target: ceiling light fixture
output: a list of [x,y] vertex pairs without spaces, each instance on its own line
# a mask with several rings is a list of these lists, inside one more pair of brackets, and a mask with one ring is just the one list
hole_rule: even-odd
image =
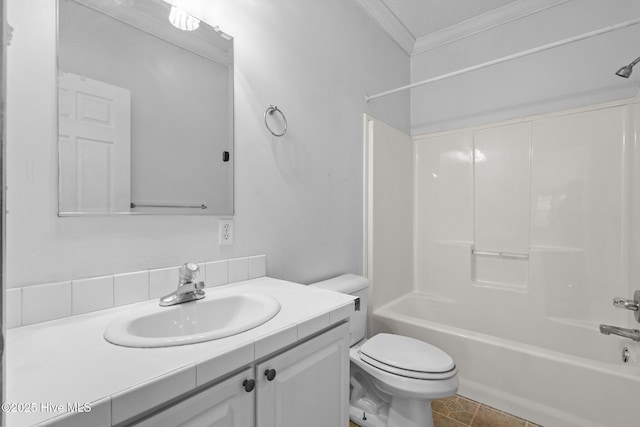
[[170,11],[169,20],[173,26],[181,30],[186,31],[191,31],[195,30],[199,27],[200,21],[196,18],[190,15],[181,9],[177,8],[176,6],[172,6]]

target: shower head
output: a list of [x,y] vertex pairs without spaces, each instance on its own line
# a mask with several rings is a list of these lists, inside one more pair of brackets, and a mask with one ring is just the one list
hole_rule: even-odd
[[619,77],[629,78],[632,73],[634,65],[635,66],[639,61],[640,63],[640,57],[639,57],[629,64],[622,67],[616,72],[616,75],[621,76]]
[[632,73],[633,68],[631,65],[627,65],[622,67],[616,72],[616,75],[621,76],[619,77],[629,78]]

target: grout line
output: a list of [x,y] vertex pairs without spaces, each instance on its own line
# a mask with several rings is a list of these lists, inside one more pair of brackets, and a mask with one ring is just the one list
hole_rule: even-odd
[[483,406],[483,404],[479,402],[475,402],[477,403],[477,406],[475,410],[471,420],[469,424],[470,427],[472,426],[475,420],[477,414],[481,406]]
[[465,427],[470,427],[469,425],[462,423],[462,422],[455,419],[447,416],[445,418],[453,422],[457,425],[459,425]]

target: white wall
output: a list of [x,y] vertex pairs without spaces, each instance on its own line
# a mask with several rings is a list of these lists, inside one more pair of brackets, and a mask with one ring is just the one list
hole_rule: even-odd
[[[634,96],[640,87],[640,74],[638,70],[627,80],[614,75],[616,70],[639,56],[640,24],[631,27],[448,79],[412,90],[411,111],[412,134],[417,135],[560,110]],[[413,56],[411,62],[411,81],[415,82],[492,60],[640,17],[640,0],[571,0],[558,6],[456,41]]]
[[[409,58],[351,1],[276,0],[272,1],[242,0],[226,2],[186,1],[185,8],[235,37],[235,169],[235,246],[219,248],[216,217],[156,216],[57,218],[57,181],[55,47],[55,2],[47,0],[10,0],[7,6],[8,22],[15,30],[8,50],[7,115],[7,286],[12,287],[180,264],[186,260],[201,261],[266,253],[270,276],[305,282],[344,272],[362,272],[362,112],[366,112],[404,131],[409,131],[409,104],[407,95],[397,95],[370,107],[364,101],[364,95],[409,82]],[[263,113],[269,104],[278,105],[287,115],[290,130],[284,138],[274,139],[263,126]]]

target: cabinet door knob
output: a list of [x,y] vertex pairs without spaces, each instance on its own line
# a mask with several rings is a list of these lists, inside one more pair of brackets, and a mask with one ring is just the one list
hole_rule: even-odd
[[268,381],[272,381],[276,376],[276,370],[274,369],[269,369],[265,370],[265,375]]
[[255,380],[251,379],[247,379],[249,380],[244,380],[244,382],[242,384],[246,392],[252,392],[255,387]]

